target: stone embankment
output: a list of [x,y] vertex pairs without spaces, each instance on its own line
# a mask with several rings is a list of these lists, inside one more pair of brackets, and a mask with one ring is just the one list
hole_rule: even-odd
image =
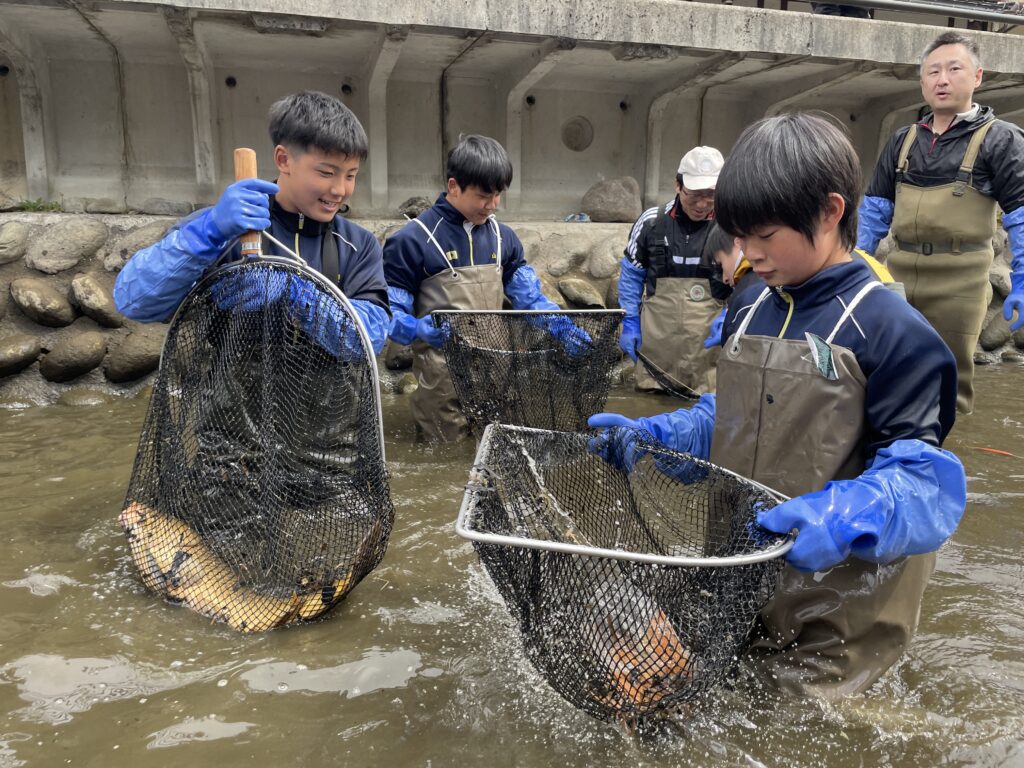
[[[158,365],[167,325],[137,323],[117,313],[111,291],[118,271],[133,253],[160,238],[175,219],[151,216],[0,213],[0,405],[101,402],[118,396],[135,395],[149,384]],[[562,308],[616,308],[619,259],[631,225],[611,223],[530,222],[513,224],[524,245],[526,260],[536,268],[546,294]],[[976,363],[1024,362],[1024,330],[1013,333],[1002,315],[1002,302],[1010,288],[1009,255],[1004,231],[997,231],[996,258],[990,274],[992,297],[976,356]],[[412,356],[408,348],[389,345],[379,362],[384,390],[404,392],[416,386],[409,371]],[[393,220],[360,220],[382,240],[405,222]],[[884,257],[892,243],[883,241],[878,254]]]
[[[116,215],[77,215],[53,213],[0,213],[0,405],[103,402],[118,396],[134,396],[146,387],[158,365],[167,324],[139,324],[120,315],[113,304],[112,289],[117,273],[134,252],[159,239],[174,221],[171,217]],[[529,262],[537,269],[546,294],[562,308],[617,308],[617,278],[622,249],[628,235],[630,224],[545,222],[515,224]],[[390,346],[380,358],[381,378],[385,391],[406,391],[412,387],[409,348]],[[405,223],[397,220],[358,220],[381,239]]]

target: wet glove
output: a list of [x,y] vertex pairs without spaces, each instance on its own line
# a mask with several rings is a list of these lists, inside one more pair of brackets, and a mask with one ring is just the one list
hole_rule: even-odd
[[663,445],[681,453],[686,453],[702,459],[709,458],[715,418],[716,399],[714,394],[705,394],[690,408],[648,417],[633,419],[614,413],[601,413],[591,416],[588,420],[589,427],[604,430],[588,441],[588,449],[628,473],[644,454],[634,445],[638,437],[645,434],[649,442]]
[[637,444],[637,440],[643,434],[638,420],[630,419],[620,414],[610,413],[599,413],[588,418],[588,426],[601,430],[598,434],[588,439],[587,449],[608,463],[627,473],[631,472],[637,461],[641,459],[645,453]]
[[445,335],[440,328],[435,327],[431,312],[416,320],[416,337],[431,346],[438,349],[442,347],[445,339]]
[[633,362],[637,362],[637,352],[642,344],[640,317],[627,315],[623,320],[623,324],[619,342],[620,348],[630,357]]
[[724,307],[723,309],[710,324],[709,335],[703,345],[705,349],[711,349],[714,347],[722,345],[722,335],[727,311]]
[[545,330],[561,343],[570,357],[580,357],[588,351],[592,342],[590,335],[564,315],[558,315],[544,319],[543,323]]
[[1016,331],[1024,325],[1024,273],[1018,273],[1016,272],[1011,274],[1011,290],[1004,302],[1003,309],[1003,315],[1005,320],[1010,321],[1013,319],[1013,314],[1016,310],[1017,315],[1017,319],[1011,323],[1011,330]]
[[855,479],[828,482],[822,490],[796,497],[758,515],[757,520],[762,527],[782,535],[795,529],[799,532],[787,559],[794,568],[804,571],[824,571],[841,563],[851,555],[870,562],[888,563],[905,556],[934,551],[952,535],[963,513],[966,501],[966,481],[963,467],[955,455],[917,440],[900,440],[879,451],[865,472]]
[[256,178],[239,180],[227,187],[218,201],[209,212],[209,221],[220,234],[226,243],[249,231],[262,231],[270,226],[270,211],[268,195],[277,193],[278,188],[276,184]]

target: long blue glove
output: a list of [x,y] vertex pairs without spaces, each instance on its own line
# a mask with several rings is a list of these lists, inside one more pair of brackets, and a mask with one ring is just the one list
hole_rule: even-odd
[[1008,236],[1010,250],[1012,255],[1011,262],[1011,291],[1004,302],[1003,309],[1004,320],[1010,321],[1015,310],[1018,318],[1011,325],[1011,330],[1015,331],[1024,326],[1024,206],[1002,216],[1002,222]]
[[634,316],[628,315],[623,318],[623,324],[619,342],[620,348],[631,358],[633,362],[637,362],[637,353],[642,344],[641,323],[639,316]]
[[705,349],[710,349],[714,347],[722,345],[722,334],[727,313],[727,309],[723,308],[722,310],[711,323],[709,331],[709,335],[703,344]]
[[210,212],[210,222],[227,242],[249,231],[262,231],[270,226],[270,211],[268,195],[277,193],[279,187],[274,183],[255,178],[239,180],[228,186]]
[[443,331],[439,328],[435,327],[433,318],[430,312],[417,320],[416,329],[416,337],[425,342],[432,347],[437,348],[442,347],[445,339]]
[[[361,339],[349,316],[311,282],[305,278],[276,271],[269,272],[244,271],[229,274],[211,287],[211,294],[219,309],[248,312],[256,311],[287,296],[288,315],[319,346],[334,356],[346,360],[361,360],[363,356]],[[359,301],[352,305],[366,303]]]
[[555,316],[547,316],[542,319],[542,324],[546,331],[561,343],[569,356],[574,358],[582,356],[589,350],[592,343],[592,339],[588,332],[574,323],[566,315],[557,315]]
[[[705,394],[690,408],[654,416],[631,419],[620,414],[610,413],[595,414],[588,419],[588,425],[593,428],[606,430],[612,434],[600,434],[592,441],[591,450],[612,464],[628,472],[640,457],[636,455],[635,439],[637,434],[630,430],[641,430],[649,434],[655,441],[681,453],[687,453],[701,459],[709,459],[715,419],[716,399],[714,394]],[[623,426],[629,429],[620,436],[615,434],[615,429]]]
[[961,519],[966,503],[966,479],[963,467],[956,455],[918,440],[898,440],[877,453],[865,472],[855,479],[828,482],[822,490],[794,498],[758,515],[758,523],[766,529],[782,534],[798,529],[797,541],[786,557],[792,566],[802,571],[824,571],[842,562],[851,554],[868,562],[887,563],[905,556],[934,551],[952,535]]
[[643,294],[647,271],[644,269],[633,265],[627,256],[622,259],[620,267],[620,274],[618,284],[618,294],[619,306],[625,311],[627,316],[639,316],[641,307],[641,298]]
[[878,244],[889,232],[894,212],[894,203],[887,198],[874,196],[865,196],[858,210],[858,234],[856,247],[862,249],[873,256]]

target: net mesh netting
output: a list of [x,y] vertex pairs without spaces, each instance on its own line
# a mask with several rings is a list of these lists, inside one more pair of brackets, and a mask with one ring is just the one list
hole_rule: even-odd
[[487,423],[500,423],[559,430],[586,429],[586,418],[603,409],[612,383],[613,372],[619,362],[618,329],[623,314],[619,309],[540,312],[479,311],[434,311],[435,323],[445,336],[444,355],[459,401],[475,436],[479,438]]
[[121,519],[133,559],[147,588],[243,632],[258,631],[320,616],[340,601],[382,559],[394,521],[383,456],[375,364],[364,345],[351,311],[320,275],[296,264],[263,260],[227,267],[208,277],[189,294],[169,328]]
[[[713,465],[645,442],[646,433],[636,433],[642,457],[627,474],[587,450],[593,434],[556,432],[491,425],[481,442],[460,518],[460,533],[469,536],[519,628],[523,645],[532,664],[562,697],[597,718],[632,724],[691,711],[693,704],[728,675],[747,642],[758,613],[770,596],[783,561],[785,539],[754,525],[756,510],[776,505],[777,499],[765,489]],[[590,554],[533,548],[570,544],[656,556],[715,558],[761,555],[764,561],[733,565],[701,566],[652,564]],[[516,537],[514,543],[480,541],[487,535]]]

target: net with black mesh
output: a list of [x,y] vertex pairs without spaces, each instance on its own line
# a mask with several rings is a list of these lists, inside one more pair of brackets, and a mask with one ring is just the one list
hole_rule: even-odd
[[634,726],[691,712],[699,700],[726,677],[745,648],[758,613],[769,598],[791,541],[756,526],[756,511],[774,506],[781,498],[770,490],[707,462],[653,444],[646,433],[635,433],[638,462],[628,474],[593,454],[595,433],[564,433],[495,424],[485,430],[460,512],[456,531],[470,539],[518,626],[525,652],[536,669],[563,698],[597,718]]
[[479,438],[488,423],[500,423],[559,430],[585,429],[587,417],[602,410],[612,384],[612,376],[620,358],[617,333],[623,314],[621,310],[519,311],[450,311],[433,311],[434,322],[445,338],[443,349],[446,363],[462,408],[475,436]]
[[383,557],[394,519],[386,475],[375,363],[363,331],[344,296],[319,274],[286,259],[267,258],[221,268],[198,284],[186,298],[170,325],[121,518],[133,560],[149,589],[241,631],[252,632],[319,617],[339,602]]

